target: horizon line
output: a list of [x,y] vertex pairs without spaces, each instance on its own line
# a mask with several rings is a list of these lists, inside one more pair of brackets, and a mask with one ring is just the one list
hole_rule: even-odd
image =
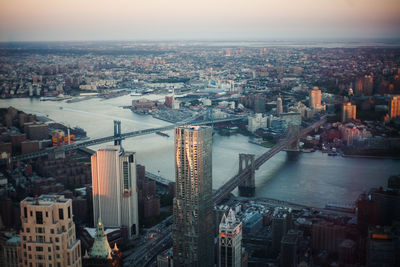
[[247,39],[216,39],[212,38],[208,39],[207,38],[197,39],[191,38],[183,39],[185,38],[167,39],[144,38],[132,39],[109,39],[77,40],[23,40],[1,41],[0,39],[0,44],[13,43],[66,43],[79,42],[83,43],[94,42],[152,42],[156,43],[163,42],[294,42],[298,41],[307,42],[340,42],[385,42],[400,43],[400,37],[383,37],[365,38],[361,37],[351,38],[347,37],[343,38],[327,37],[322,37],[320,38],[275,38],[253,39],[245,38]]

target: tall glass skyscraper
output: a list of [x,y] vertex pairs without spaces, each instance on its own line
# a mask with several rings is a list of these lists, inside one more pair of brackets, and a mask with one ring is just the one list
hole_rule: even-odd
[[173,205],[173,215],[174,219],[173,232],[173,246],[174,266],[214,266],[214,239],[213,216],[212,189],[212,127],[188,126],[175,128],[175,155],[176,193]]
[[136,187],[136,166],[135,153],[122,150],[119,146],[111,146],[104,149],[98,150],[91,158],[92,173],[94,225],[96,225],[100,217],[105,227],[126,227],[129,240],[138,236],[138,199]]

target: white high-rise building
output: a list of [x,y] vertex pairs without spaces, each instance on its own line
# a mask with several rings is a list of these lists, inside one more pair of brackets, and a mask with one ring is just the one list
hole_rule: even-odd
[[139,233],[138,224],[138,199],[136,187],[136,161],[134,152],[127,152],[123,150],[118,146],[111,146],[104,149],[98,150],[91,158],[92,173],[93,199],[94,225],[96,225],[100,217],[105,227],[113,227],[117,228],[126,227],[129,239],[137,237]]
[[231,208],[227,216],[223,215],[223,217],[219,226],[219,239],[218,262],[218,266],[221,267],[241,267],[242,261],[242,224],[235,216],[235,215]]

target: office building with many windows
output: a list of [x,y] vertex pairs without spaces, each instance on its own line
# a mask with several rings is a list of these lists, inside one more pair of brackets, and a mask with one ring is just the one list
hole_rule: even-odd
[[20,203],[21,213],[22,229],[20,233],[19,266],[24,267],[82,267],[80,239],[76,239],[75,228],[72,212],[72,200],[64,198],[62,195],[42,195],[35,198],[30,197],[26,198]]

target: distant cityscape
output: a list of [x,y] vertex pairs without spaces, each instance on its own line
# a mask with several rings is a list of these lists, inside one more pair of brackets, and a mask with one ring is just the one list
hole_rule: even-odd
[[[69,266],[156,266],[160,267],[185,266],[400,266],[400,47],[392,45],[373,46],[320,43],[306,45],[254,42],[125,42],[0,43],[0,266],[54,267]],[[321,162],[311,161],[302,168],[312,168],[312,178],[322,179],[325,174],[321,171],[330,165],[338,167],[328,180],[327,190],[336,197],[322,206],[299,202],[294,198],[279,198],[260,192],[260,183],[267,188],[272,178],[262,180],[262,169],[271,167],[277,154],[284,154],[286,164],[295,163],[312,154],[325,160]],[[290,184],[280,190],[289,192],[299,187],[311,188],[304,200],[322,198],[318,186],[299,179],[299,184]],[[214,150],[216,138],[227,139],[240,136],[222,149],[238,160],[230,162]],[[339,159],[353,164],[351,174],[343,175]],[[382,168],[381,172],[366,174],[361,173],[370,163]],[[215,177],[213,170],[222,166],[234,169]],[[258,151],[241,148],[249,144]],[[167,156],[157,148],[170,151]],[[301,168],[293,177],[302,176]],[[83,115],[89,123],[81,124]],[[341,199],[346,189],[349,197]]]

